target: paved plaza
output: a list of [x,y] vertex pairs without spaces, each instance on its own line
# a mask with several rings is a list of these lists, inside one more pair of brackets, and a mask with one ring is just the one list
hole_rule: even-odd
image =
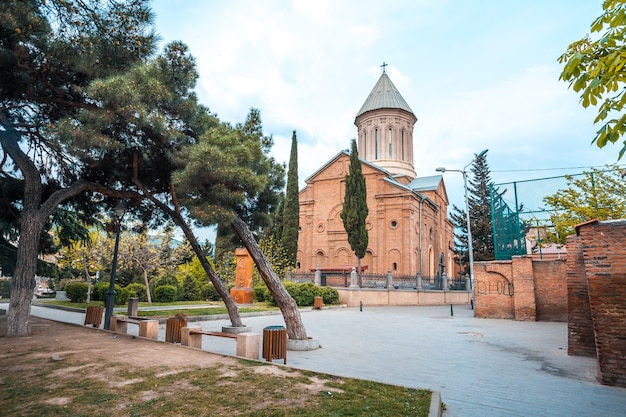
[[[318,311],[303,310],[301,315],[309,336],[319,338],[320,350],[300,352],[288,351],[287,366],[343,376],[361,378],[416,388],[425,388],[439,391],[446,408],[443,415],[447,417],[496,416],[573,416],[626,417],[626,389],[604,386],[596,382],[596,359],[567,356],[567,323],[519,322],[508,320],[476,319],[470,307],[454,305],[452,317],[450,306],[394,307],[331,308]],[[60,321],[82,324],[84,314],[33,306],[32,315]],[[285,324],[280,314],[243,317],[243,323],[262,335],[264,326]],[[235,347],[231,339],[204,337],[203,349],[218,353],[234,355]],[[218,331],[230,321],[223,319],[194,322],[190,325]],[[162,323],[158,339],[164,340],[165,327]]]

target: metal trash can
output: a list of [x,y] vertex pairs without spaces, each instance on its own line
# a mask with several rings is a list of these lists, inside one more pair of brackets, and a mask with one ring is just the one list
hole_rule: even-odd
[[265,360],[271,362],[275,359],[284,359],[284,364],[286,364],[287,338],[286,328],[283,326],[268,326],[263,329],[263,344],[262,355]]

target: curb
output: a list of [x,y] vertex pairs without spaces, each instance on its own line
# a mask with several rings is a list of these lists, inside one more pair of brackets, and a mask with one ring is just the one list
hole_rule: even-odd
[[430,408],[429,412],[428,417],[442,417],[442,407],[441,396],[439,391],[432,391],[431,398]]

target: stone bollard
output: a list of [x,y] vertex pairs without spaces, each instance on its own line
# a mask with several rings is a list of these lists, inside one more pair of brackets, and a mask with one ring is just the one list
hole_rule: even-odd
[[247,332],[237,334],[236,345],[236,355],[242,357],[250,359],[259,360],[259,355],[260,335],[257,333]]
[[127,314],[128,317],[137,317],[138,315],[138,298],[134,297],[130,297],[128,301],[128,305]]

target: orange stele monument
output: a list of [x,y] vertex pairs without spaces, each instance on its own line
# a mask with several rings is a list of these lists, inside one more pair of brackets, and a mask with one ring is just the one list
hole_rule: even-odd
[[231,296],[236,304],[253,304],[253,298],[252,279],[253,265],[253,261],[246,248],[238,248],[234,251],[237,258],[236,270],[235,285],[230,291]]

